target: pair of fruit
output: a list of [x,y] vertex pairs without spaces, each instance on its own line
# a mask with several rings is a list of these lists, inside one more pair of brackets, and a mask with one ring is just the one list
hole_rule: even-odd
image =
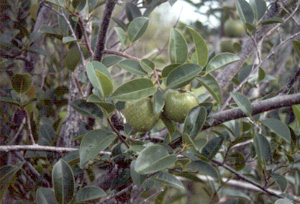
[[[242,36],[244,32],[244,27],[243,23],[239,20],[235,20],[230,18],[231,19],[226,20],[224,24],[224,32],[226,36],[231,37],[242,37]],[[234,39],[226,39],[221,41],[221,51],[224,52],[238,52],[238,49],[235,48],[234,45],[236,42],[238,46],[239,44],[238,40]]]
[[[147,131],[153,128],[158,121],[160,117],[161,113],[155,114],[153,111],[153,103],[149,97],[136,101],[131,101],[126,103],[124,111],[124,115],[128,124],[134,129],[138,131],[143,132]],[[164,110],[165,114],[170,119],[180,123],[184,122],[185,118],[190,110],[194,107],[198,105],[198,100],[195,95],[190,92],[181,91],[169,90],[166,94]]]

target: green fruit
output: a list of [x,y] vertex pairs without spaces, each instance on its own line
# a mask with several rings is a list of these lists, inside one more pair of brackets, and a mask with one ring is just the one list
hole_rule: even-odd
[[222,40],[221,43],[220,48],[221,46],[221,52],[230,52],[234,53],[239,50],[235,50],[234,47],[234,43],[238,43],[238,41],[234,40]]
[[224,24],[224,33],[229,37],[241,37],[243,35],[244,31],[244,27],[243,23],[239,20],[234,20],[230,18],[230,19],[227,20]]
[[187,92],[179,91],[169,90],[166,95],[165,105],[164,109],[165,113],[168,118],[177,122],[184,122],[185,119],[187,115],[192,108],[197,106],[199,105],[197,97],[192,93],[191,92]]
[[154,115],[153,108],[153,104],[150,98],[143,98],[143,99],[135,101],[130,101],[125,104],[124,113],[124,115],[128,124],[135,130],[140,132],[144,132],[148,131],[153,128],[158,121],[161,113],[155,114]]

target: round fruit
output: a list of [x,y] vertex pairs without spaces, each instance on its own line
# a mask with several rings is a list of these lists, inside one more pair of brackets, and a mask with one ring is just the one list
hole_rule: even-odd
[[224,24],[224,33],[229,37],[241,37],[243,35],[244,31],[244,27],[243,23],[239,20],[235,20],[230,18],[231,19],[226,20],[226,22]]
[[234,47],[234,43],[238,43],[238,41],[232,40],[222,40],[221,43],[221,51],[224,52],[230,52],[234,53],[235,51]]
[[143,98],[143,99],[135,101],[130,101],[125,104],[124,115],[128,124],[135,130],[140,132],[144,132],[148,131],[154,127],[154,125],[158,122],[161,113],[155,114],[154,115],[153,108],[153,104],[150,98]]
[[177,122],[184,122],[185,119],[187,115],[192,108],[197,106],[199,105],[197,97],[192,93],[190,92],[179,91],[169,90],[166,95],[165,105],[164,109],[165,113],[168,118]]

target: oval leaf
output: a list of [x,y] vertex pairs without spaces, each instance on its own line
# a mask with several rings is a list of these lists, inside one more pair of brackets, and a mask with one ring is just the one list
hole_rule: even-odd
[[167,65],[167,66],[163,68],[162,73],[162,77],[164,77],[164,78],[168,76],[168,75],[171,71],[181,65],[179,64],[169,64],[171,65]]
[[248,99],[248,98],[243,95],[239,93],[232,92],[230,93],[232,97],[238,106],[247,116],[251,116],[252,112],[252,108],[251,103]]
[[115,27],[114,29],[119,39],[123,46],[124,48],[127,44],[127,36],[125,32],[122,28],[118,27]]
[[287,186],[287,182],[286,178],[280,175],[275,173],[271,173],[271,176],[272,178],[276,183],[282,192],[284,192]]
[[106,196],[106,194],[102,189],[97,186],[87,186],[81,189],[76,193],[75,202],[77,203],[81,202],[85,202],[101,198],[102,197]]
[[154,176],[151,177],[152,179],[157,181],[163,184],[169,185],[170,186],[181,190],[185,190],[185,189],[181,181],[176,178],[176,177],[171,174],[164,172],[159,172],[159,173],[154,175]]
[[99,106],[105,110],[109,113],[113,112],[115,109],[115,108],[114,104],[101,101],[96,95],[93,94],[89,96],[87,100],[87,102],[93,103]]
[[266,126],[276,133],[277,135],[285,140],[289,143],[291,142],[291,136],[288,126],[283,123],[279,120],[274,118],[271,118],[267,119],[260,121]]
[[208,142],[204,147],[202,150],[201,154],[206,157],[210,160],[216,155],[221,147],[222,144],[224,139],[223,137],[216,137],[212,139],[208,141]]
[[184,122],[184,129],[183,131],[189,135],[193,140],[201,130],[206,120],[206,114],[207,116],[206,110],[204,107],[196,106],[198,107],[194,107],[188,114]]
[[21,94],[26,92],[30,89],[32,82],[32,78],[30,74],[26,73],[24,74],[14,74],[11,79],[11,82],[13,90]]
[[236,5],[236,8],[240,18],[244,24],[245,23],[247,22],[251,24],[252,24],[254,19],[254,13],[251,6],[250,5],[247,1],[243,0],[237,0],[235,1]]
[[195,48],[195,53],[197,64],[203,67],[207,64],[208,58],[208,48],[204,40],[200,34],[193,29],[189,27],[188,28],[188,29],[192,36]]
[[73,197],[74,192],[74,188],[75,186],[73,172],[71,168],[64,160],[60,159],[54,166],[52,172],[52,181],[55,194],[55,197],[58,203],[67,203],[71,201]]
[[159,89],[158,89],[154,95],[154,101],[153,106],[154,106],[153,108],[154,114],[157,114],[161,112],[163,108],[165,103],[164,92]]
[[55,197],[55,196],[54,192],[52,188],[45,188],[41,187],[37,189],[36,194],[36,200],[37,204],[57,204]]
[[236,55],[231,53],[221,53],[221,54],[214,56],[209,62],[206,68],[206,74],[207,74],[220,68],[224,66],[239,60],[241,59]]
[[261,163],[264,164],[267,162],[271,160],[271,148],[269,143],[267,139],[263,136],[259,134],[257,134],[256,136],[255,134],[254,142],[256,154],[258,155],[258,158]]
[[111,97],[114,100],[124,101],[137,100],[152,95],[156,92],[156,89],[150,79],[142,78],[138,78],[140,79],[135,79],[123,84],[115,90]]
[[277,200],[276,200],[275,204],[293,204],[293,202],[292,202],[287,199],[279,199]]
[[119,64],[119,66],[127,71],[136,75],[140,75],[143,76],[147,74],[141,66],[139,62],[135,60],[129,59],[128,59],[121,61]]
[[176,161],[176,156],[172,155],[169,155],[169,154],[167,150],[164,146],[156,144],[154,144],[144,149],[139,155],[136,161],[135,166],[135,171],[140,174],[148,174],[156,172],[165,169]]
[[121,61],[123,58],[119,56],[113,55],[109,56],[105,56],[102,61],[102,63],[105,67],[109,67]]
[[192,80],[201,72],[202,68],[201,66],[194,64],[183,64],[176,68],[171,71],[168,75],[166,82],[166,84],[168,87],[177,88],[184,86]]
[[137,17],[131,22],[130,23],[127,30],[128,38],[131,43],[132,43],[140,38],[145,32],[147,28],[149,23],[149,19],[145,17]]
[[99,153],[99,152],[104,150],[115,140],[116,136],[113,134],[109,132],[102,130],[94,130],[87,133],[82,140],[80,146],[79,154],[80,158],[80,166],[82,167],[87,161],[95,158]]
[[266,2],[263,0],[250,0],[249,2],[254,12],[254,13],[256,20],[259,20],[265,13],[267,8],[266,6]]
[[208,163],[204,161],[198,160],[199,161],[194,161],[189,164],[188,163],[188,167],[198,171],[202,172],[206,175],[210,176],[216,179],[220,178],[219,177],[218,174],[216,170],[213,166]]
[[155,69],[155,64],[151,61],[147,59],[142,59],[140,62],[140,66],[141,66],[143,70],[149,74],[153,73],[154,67]]
[[172,64],[182,64],[187,60],[188,54],[188,48],[187,43],[185,39],[181,33],[177,30],[175,29],[171,29],[170,33],[169,44],[169,54],[170,60]]
[[295,49],[298,55],[299,58],[300,56],[300,41],[293,40],[292,42],[293,42],[294,49]]
[[197,79],[201,84],[202,85],[207,89],[217,102],[220,106],[221,105],[221,101],[222,97],[221,91],[218,83],[214,77],[210,74],[208,74],[204,77],[197,77]]
[[108,97],[113,91],[113,85],[111,79],[106,75],[98,70],[94,70],[96,71],[96,75],[100,84],[101,92],[104,98]]

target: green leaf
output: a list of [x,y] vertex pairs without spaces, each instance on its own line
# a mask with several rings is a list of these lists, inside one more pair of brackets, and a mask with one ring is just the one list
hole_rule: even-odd
[[100,83],[101,92],[105,98],[109,96],[110,96],[113,91],[113,85],[111,79],[106,75],[98,70],[94,70],[96,71],[96,73],[98,80]]
[[140,65],[145,72],[149,74],[152,74],[155,67],[155,64],[151,61],[147,59],[143,59],[140,61]]
[[289,130],[287,126],[279,120],[274,118],[270,118],[261,121],[262,123],[263,124],[269,128],[273,131],[280,137],[289,143],[291,142],[291,135]]
[[220,88],[218,83],[215,78],[210,74],[208,74],[204,77],[197,77],[197,79],[201,84],[202,85],[208,90],[211,95],[212,95],[219,105],[221,105],[222,96]]
[[126,15],[129,21],[131,21],[136,18],[141,16],[142,15],[139,8],[134,4],[133,3],[129,3],[127,2],[125,6],[126,11]]
[[188,56],[188,48],[187,43],[185,39],[181,33],[177,30],[173,28],[172,28],[170,32],[169,45],[169,54],[170,60],[172,64],[182,64],[187,60]]
[[298,55],[299,58],[300,56],[300,41],[293,40],[292,42],[293,42],[294,49],[295,49]]
[[56,201],[54,192],[52,188],[49,188],[39,187],[36,192],[36,200],[37,204],[57,204],[57,201]]
[[199,161],[194,161],[188,164],[188,167],[198,171],[202,172],[206,175],[210,176],[216,179],[219,179],[219,176],[216,170],[213,166],[208,163],[204,161],[198,160]]
[[253,110],[252,109],[251,103],[248,99],[248,98],[243,95],[239,93],[233,92],[230,93],[232,97],[238,106],[247,116],[251,116]]
[[295,181],[294,188],[296,196],[299,196],[300,194],[300,171],[296,171],[295,174]]
[[0,66],[4,64],[4,63],[8,61],[8,59],[2,58],[0,58]]
[[251,7],[247,1],[243,0],[236,0],[235,2],[237,11],[239,15],[239,16],[243,23],[249,22],[248,23],[252,24],[254,19],[254,13]]
[[105,56],[102,61],[102,64],[106,67],[108,68],[109,67],[121,61],[123,58],[119,56],[113,55],[109,55],[111,56]]
[[140,38],[145,32],[147,28],[149,23],[149,19],[146,17],[137,17],[131,22],[130,23],[127,30],[127,33],[129,41],[132,43]]
[[17,172],[20,170],[24,163],[22,162],[23,163],[19,163],[13,166],[9,165],[3,166],[0,167],[0,202],[1,204],[8,188],[13,181],[14,178]]
[[82,140],[80,146],[79,154],[80,158],[80,167],[84,167],[83,166],[86,162],[90,160],[95,159],[99,152],[105,150],[115,139],[116,137],[117,136],[109,132],[102,130],[92,130],[87,133]]
[[282,192],[284,192],[287,186],[287,180],[284,178],[286,177],[284,177],[279,174],[275,173],[271,173],[271,176],[272,178],[276,183]]
[[208,48],[205,41],[200,34],[193,29],[189,27],[188,28],[189,32],[191,33],[192,37],[194,43],[197,62],[197,64],[203,67],[207,64],[208,60]]
[[115,27],[114,29],[119,39],[123,46],[124,47],[126,47],[127,43],[127,35],[125,31],[121,28],[119,27]]
[[222,68],[224,66],[237,61],[241,59],[236,55],[231,53],[222,53],[220,54],[215,56],[211,59],[207,65],[206,70],[206,74],[207,74],[218,69]]
[[271,148],[269,143],[267,139],[263,136],[259,134],[256,134],[254,138],[254,142],[255,148],[256,153],[258,156],[259,161],[263,164],[265,164],[265,162],[271,161]]
[[112,19],[117,25],[123,29],[123,31],[126,31],[127,29],[127,25],[121,20],[117,18],[113,17],[112,18]]
[[78,12],[82,11],[86,5],[87,1],[88,0],[73,0],[72,3],[73,6],[76,10]]
[[176,160],[177,159],[175,155],[169,155],[168,151],[167,150],[164,146],[158,144],[154,144],[144,149],[139,155],[136,161],[135,166],[134,168],[137,173],[142,174],[149,174],[165,169],[175,162]]
[[206,157],[210,160],[217,154],[222,145],[224,138],[222,137],[216,137],[212,139],[208,141],[208,142],[204,147],[202,150],[201,154]]
[[154,94],[156,91],[156,89],[150,79],[142,78],[138,78],[125,83],[116,89],[114,93],[113,93],[111,97],[113,100],[126,101],[136,100],[141,99]]
[[71,36],[65,36],[67,37],[63,37],[62,41],[65,45],[66,44],[73,42],[79,41],[79,40]]
[[254,12],[254,13],[256,20],[259,20],[265,13],[267,8],[266,6],[266,2],[263,0],[250,0],[249,2]]
[[163,108],[165,103],[164,92],[159,89],[158,89],[154,95],[154,101],[153,106],[154,106],[153,108],[154,114],[157,114],[161,112]]
[[58,203],[67,203],[71,201],[73,197],[75,185],[74,177],[73,172],[71,168],[64,160],[60,159],[54,166],[52,172],[52,182],[55,194],[55,197]]
[[27,73],[23,74],[14,74],[11,79],[12,89],[18,93],[22,94],[26,92],[30,89],[32,82],[32,78],[30,74]]
[[121,61],[119,64],[120,67],[133,74],[143,76],[147,74],[141,66],[139,62],[135,60],[130,59],[126,59],[126,60]]
[[192,139],[189,135],[189,133],[188,135],[185,131],[182,135],[182,142],[184,146],[188,146],[195,147],[194,141]]
[[259,66],[258,77],[257,82],[259,82],[263,80],[266,76],[265,71],[260,67]]
[[176,178],[176,177],[171,174],[164,172],[159,172],[159,173],[154,175],[154,176],[151,177],[152,179],[166,185],[176,188],[180,190],[185,190],[185,189],[181,181]]
[[166,86],[168,87],[177,88],[182,87],[188,84],[189,83],[201,72],[202,68],[201,66],[194,64],[183,64],[172,70],[168,75],[166,81]]
[[107,69],[103,64],[99,62],[94,61],[92,62],[88,62],[86,68],[88,77],[91,83],[99,95],[105,97],[109,96],[112,93],[113,89],[113,85],[111,79],[111,77]]
[[10,97],[0,97],[0,102],[7,103],[18,106],[21,104],[17,103],[19,102],[14,99]]
[[103,115],[101,110],[98,106],[93,103],[89,103],[84,100],[80,99],[76,100],[75,100],[70,103],[70,106],[80,113],[87,116],[94,118],[101,118]]
[[237,151],[232,153],[227,157],[227,161],[231,164],[234,169],[238,171],[242,170],[245,166],[245,159],[242,153]]
[[181,65],[179,64],[171,64],[166,66],[165,66],[162,71],[162,77],[166,78],[171,71]]
[[146,175],[142,175],[137,173],[134,168],[136,161],[137,160],[133,160],[130,165],[130,175],[132,180],[135,185],[140,186],[147,178],[147,176]]
[[65,8],[66,4],[65,0],[47,0],[45,1],[61,7]]
[[276,200],[275,204],[294,204],[292,202],[287,199],[280,199]]
[[59,31],[55,29],[50,26],[44,24],[44,25],[41,26],[39,30],[40,34],[41,33],[52,35],[59,37],[62,37],[62,35]]
[[171,120],[166,116],[164,115],[166,114],[162,113],[161,118],[161,119],[166,127],[168,131],[170,137],[171,139],[171,137],[175,132],[176,131],[175,126]]
[[113,112],[115,109],[115,108],[114,104],[101,101],[96,95],[92,94],[88,97],[87,102],[92,103],[93,103],[99,106],[105,110],[109,113]]
[[206,120],[206,117],[207,113],[205,108],[200,106],[196,106],[198,107],[194,107],[188,114],[184,122],[184,127],[183,132],[187,133],[193,140],[198,134],[201,130]]
[[25,49],[27,51],[42,55],[47,56],[47,53],[42,47],[34,45],[30,47]]
[[106,196],[106,194],[102,189],[97,186],[87,186],[83,188],[82,188],[76,193],[75,200],[76,203],[86,202],[101,198]]
[[298,122],[299,127],[300,125],[300,105],[293,105],[292,108],[295,116]]
[[277,18],[276,17],[272,18],[269,18],[261,22],[262,25],[266,25],[278,23],[284,23],[284,22],[281,18]]
[[[73,46],[68,53],[65,59],[65,64],[67,68],[71,71],[74,71],[77,66],[81,61],[81,57],[80,53],[77,48],[76,46]],[[86,47],[84,46],[82,46],[81,49],[85,58],[87,58],[89,55],[89,53]]]
[[[221,192],[222,190],[222,195],[225,196],[232,197],[236,199],[238,198],[243,200],[244,201],[249,201],[244,203],[251,203],[250,200],[251,202],[251,198],[248,195],[243,192],[236,189],[222,189]],[[242,202],[237,202],[240,203]]]

